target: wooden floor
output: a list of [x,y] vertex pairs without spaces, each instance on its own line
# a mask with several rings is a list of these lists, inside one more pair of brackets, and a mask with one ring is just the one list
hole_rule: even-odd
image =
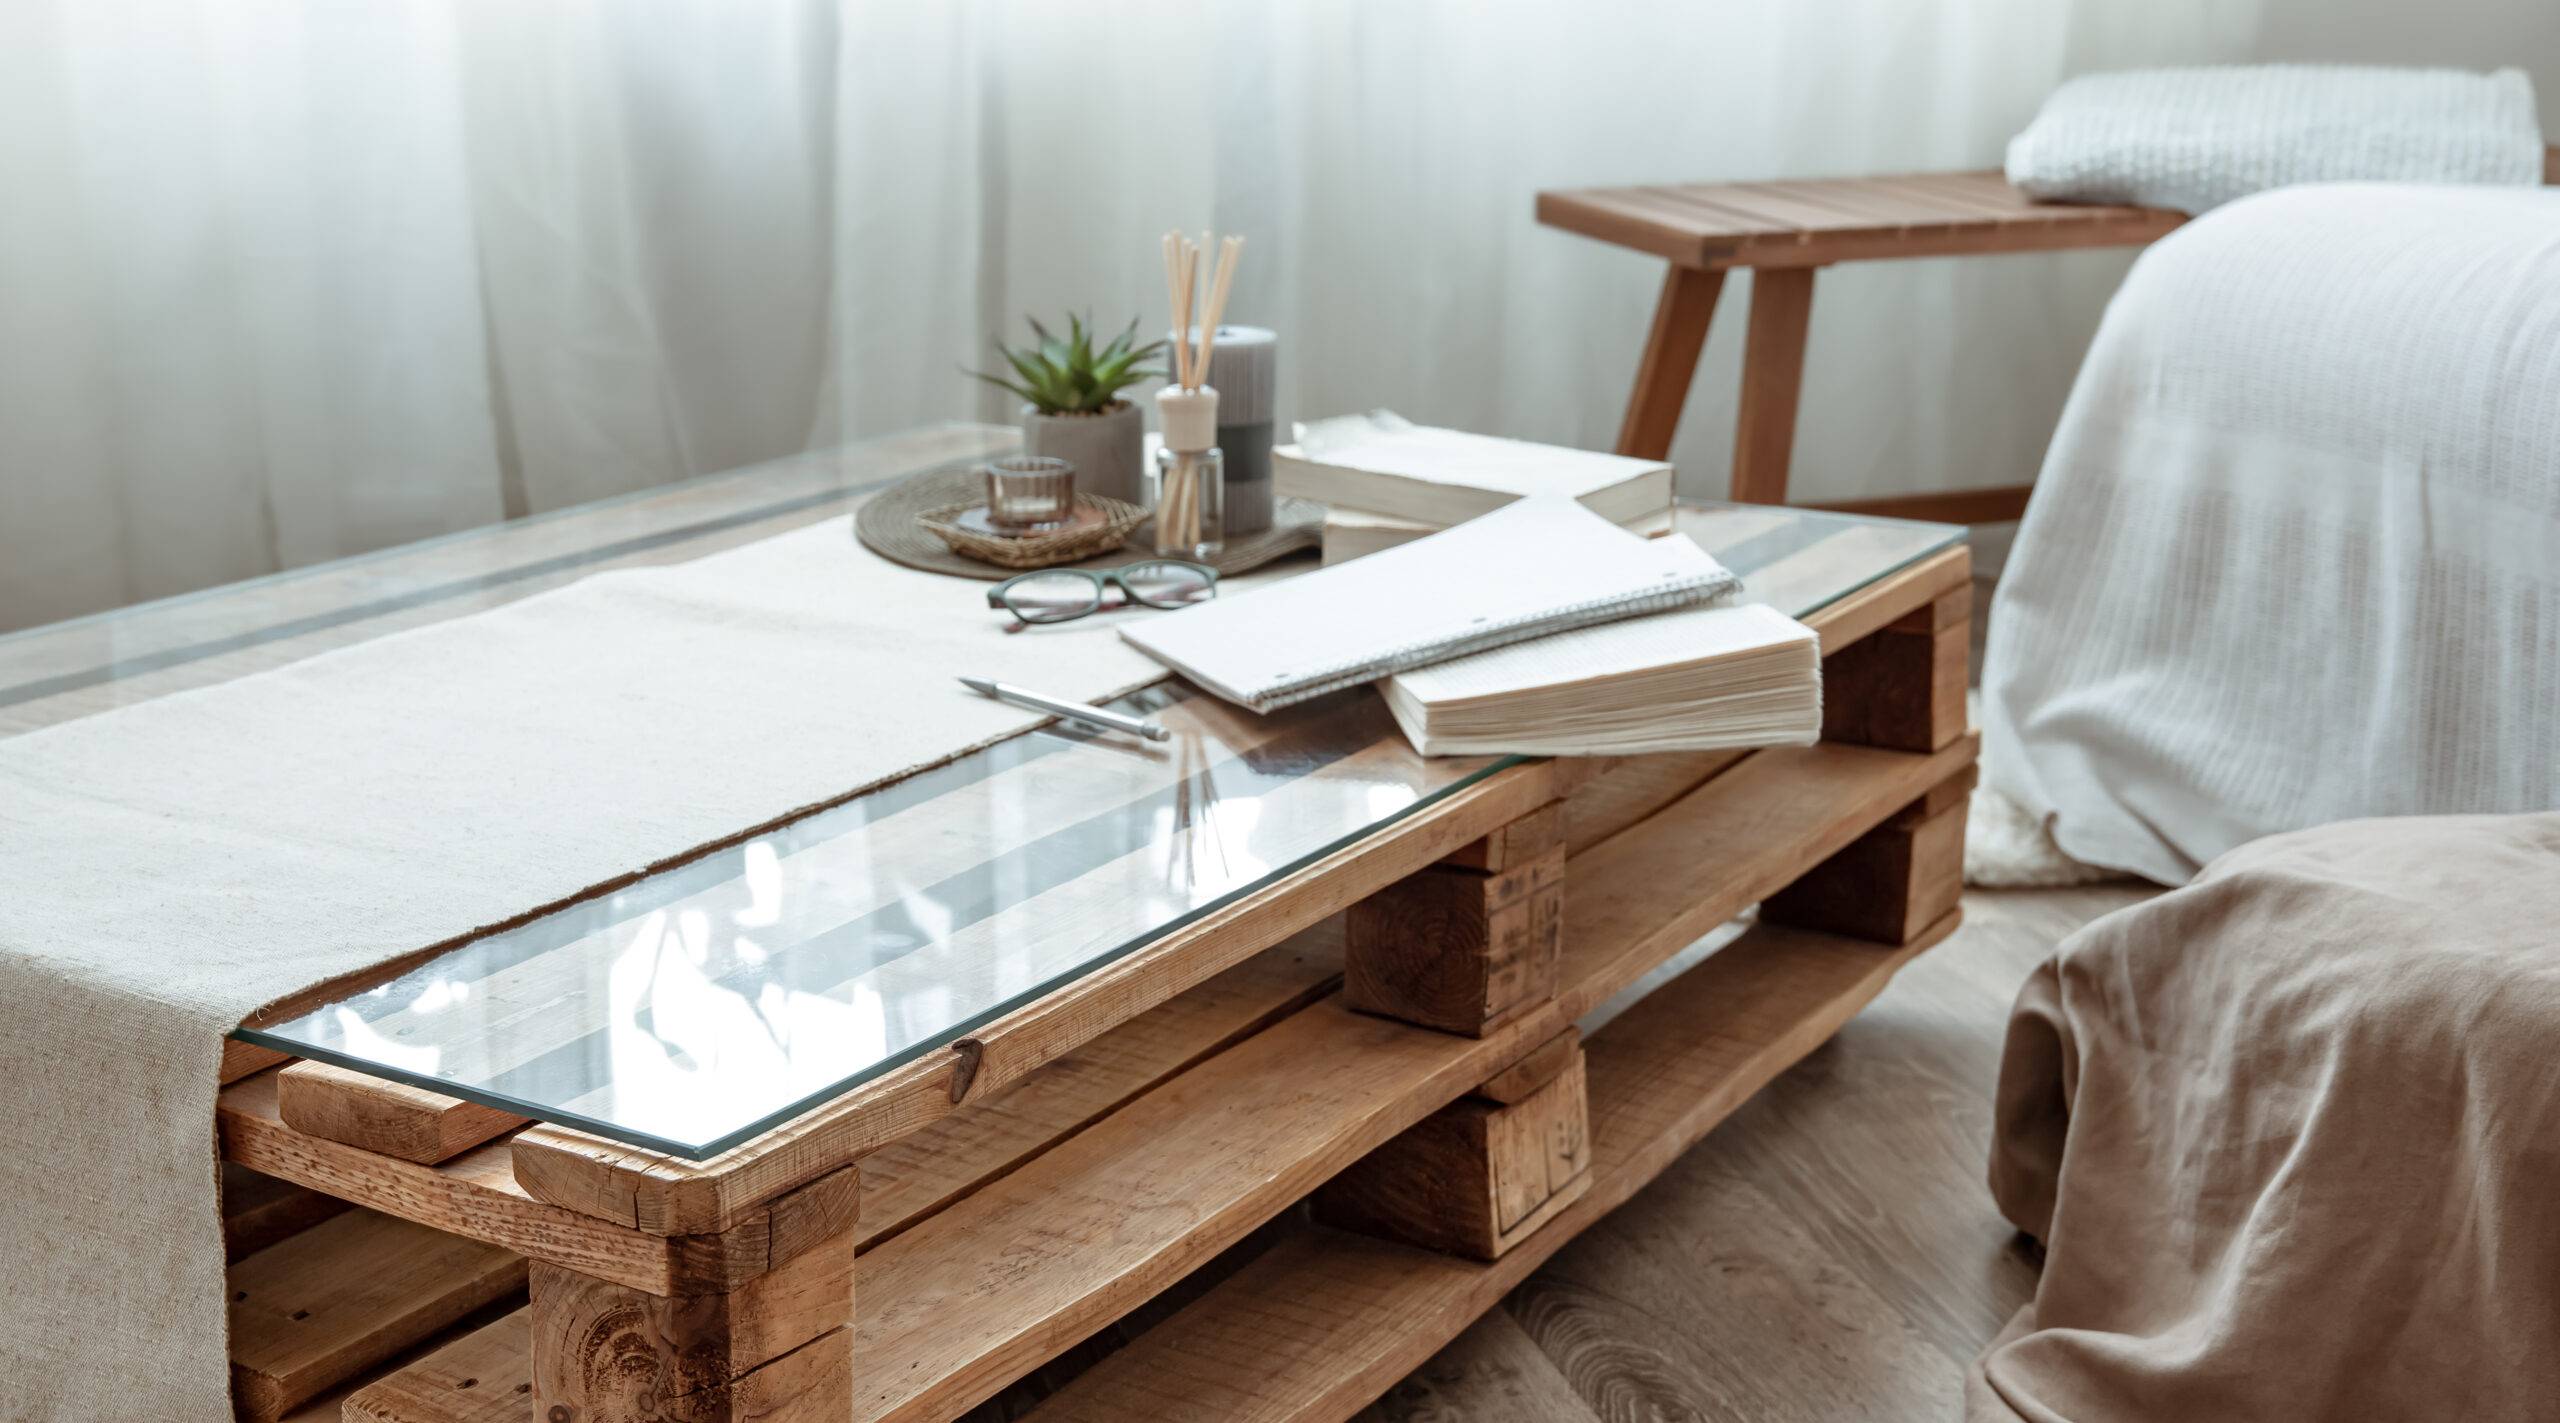
[[2156,892],[2126,883],[2081,889],[1967,893],[1963,928],[1910,967],[1833,1041],[1763,1092],[1643,1192],[1567,1246],[1494,1312],[1369,1410],[1366,1423],[1587,1423],[1591,1420],[1902,1420],[1951,1416],[1966,1363],[2032,1293],[2036,1271],[1992,1206],[1983,1182],[1990,1096],[2010,998],[2030,968],[2077,926]]

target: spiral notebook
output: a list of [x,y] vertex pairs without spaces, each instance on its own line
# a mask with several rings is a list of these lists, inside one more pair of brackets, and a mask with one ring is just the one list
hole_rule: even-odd
[[1414,668],[1560,631],[1718,599],[1740,587],[1737,577],[1683,535],[1646,540],[1567,498],[1533,496],[1441,532],[1357,560],[1159,617],[1131,621],[1120,630],[1126,640],[1208,690],[1255,711],[1265,711]]

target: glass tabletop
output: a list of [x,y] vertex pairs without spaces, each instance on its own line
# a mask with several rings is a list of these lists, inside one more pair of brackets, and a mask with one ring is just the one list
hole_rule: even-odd
[[[1059,726],[1033,731],[530,922],[459,945],[391,981],[291,1019],[236,1031],[245,1040],[686,1158],[710,1157],[875,1078],[1515,761],[1414,755],[1373,690],[1361,688],[1259,716],[1174,680],[1112,704],[1162,721],[1173,739],[1145,745]],[[1961,539],[1961,528],[1755,506],[1682,507],[1677,524],[1744,579],[1746,597],[1800,616]]]

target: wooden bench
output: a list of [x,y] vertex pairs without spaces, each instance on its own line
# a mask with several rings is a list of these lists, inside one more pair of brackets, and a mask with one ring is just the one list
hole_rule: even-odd
[[[2035,202],[1994,170],[1881,177],[1631,186],[1541,192],[1535,205],[1538,222],[1661,258],[1669,263],[1617,442],[1619,454],[1666,459],[1726,273],[1737,268],[1754,271],[1729,498],[1744,502],[1785,503],[1815,271],[1833,263],[2143,246],[2178,227],[2186,215],[2167,209]],[[2021,485],[1823,505],[1843,512],[1972,523],[2018,518],[2030,486]],[[2560,179],[2560,146],[2546,151],[2544,182]]]

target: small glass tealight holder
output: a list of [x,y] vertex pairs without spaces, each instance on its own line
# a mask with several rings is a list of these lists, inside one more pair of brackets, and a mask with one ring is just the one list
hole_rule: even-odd
[[1001,533],[1016,535],[1044,532],[1064,526],[1074,517],[1074,466],[1068,461],[1053,457],[1012,456],[993,459],[982,467],[986,491],[987,522]]

